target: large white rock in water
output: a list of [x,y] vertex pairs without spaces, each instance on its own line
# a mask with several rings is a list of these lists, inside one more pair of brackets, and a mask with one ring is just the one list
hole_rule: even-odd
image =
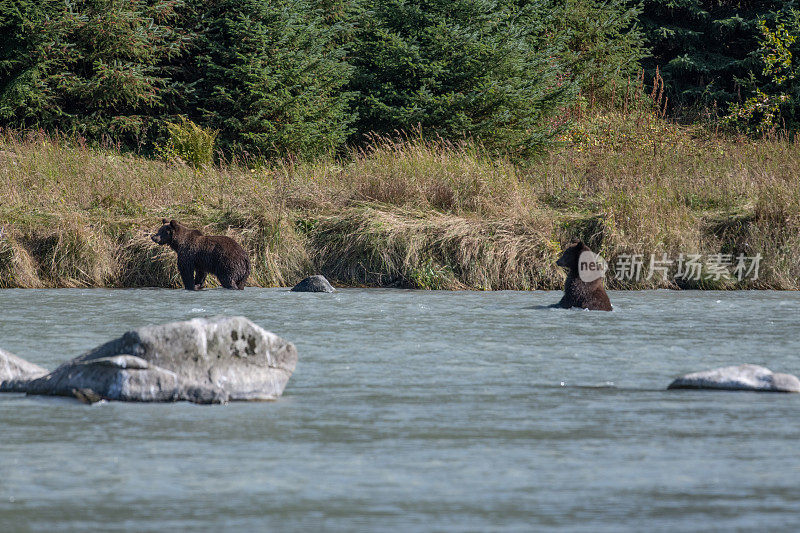
[[667,389],[705,389],[738,390],[773,392],[800,392],[800,379],[791,374],[775,373],[764,367],[750,364],[737,365],[705,371],[687,374],[676,379],[669,385]]
[[296,365],[298,355],[294,345],[265,330],[243,317],[213,317],[144,327],[130,332],[62,365],[46,376],[16,386],[13,390],[35,394],[73,396],[90,401],[101,399],[128,401],[176,401],[185,400],[198,403],[222,403],[233,400],[271,400],[281,395]]
[[44,368],[24,360],[7,351],[0,349],[0,383],[15,380],[27,381],[45,375],[48,371]]

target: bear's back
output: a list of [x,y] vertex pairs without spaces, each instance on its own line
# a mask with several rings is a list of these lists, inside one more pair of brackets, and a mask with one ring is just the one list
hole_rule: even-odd
[[577,307],[590,310],[598,310],[611,311],[612,307],[608,296],[602,284],[602,280],[600,279],[587,283],[581,280],[579,277],[570,275],[567,279],[564,290],[565,293],[559,305],[566,308]]

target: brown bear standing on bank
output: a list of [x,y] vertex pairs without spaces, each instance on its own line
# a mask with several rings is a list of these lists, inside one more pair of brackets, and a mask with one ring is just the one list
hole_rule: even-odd
[[161,227],[151,240],[160,245],[169,245],[177,254],[178,267],[185,289],[190,290],[199,290],[203,288],[208,273],[214,274],[225,289],[244,289],[246,281],[250,273],[250,263],[246,252],[237,242],[226,236],[206,236],[201,231],[181,225],[175,220],[168,221],[163,218]]
[[581,240],[574,239],[555,264],[568,270],[564,288],[565,295],[555,307],[569,308],[576,307],[591,310],[597,310],[612,311],[612,306],[603,285],[603,279],[602,275],[591,281],[587,282],[581,279],[579,261],[582,252],[592,252]]

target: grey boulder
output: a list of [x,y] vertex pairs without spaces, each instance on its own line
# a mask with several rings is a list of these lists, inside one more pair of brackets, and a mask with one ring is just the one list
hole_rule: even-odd
[[30,394],[72,396],[91,402],[101,399],[144,402],[185,401],[200,403],[223,403],[235,400],[272,400],[281,395],[296,365],[297,353],[294,345],[265,330],[243,317],[214,317],[143,327],[130,332],[62,365],[47,375],[28,382],[15,390]]
[[24,360],[11,353],[4,350],[0,349],[0,387],[7,383],[9,387],[24,383],[47,374],[47,370],[39,366]]
[[323,275],[314,275],[304,279],[292,288],[291,291],[298,292],[320,292],[329,293],[336,292],[334,288]]
[[775,373],[765,367],[749,364],[745,364],[737,366],[729,366],[706,371],[687,374],[676,379],[669,385],[667,389],[703,389],[736,390],[774,392],[800,392],[800,379],[791,374]]

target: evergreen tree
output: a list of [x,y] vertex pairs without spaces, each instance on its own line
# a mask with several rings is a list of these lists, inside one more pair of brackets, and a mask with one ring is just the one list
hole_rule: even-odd
[[601,96],[613,85],[617,87],[623,86],[639,73],[641,60],[649,55],[638,19],[642,7],[637,3],[632,4],[627,0],[554,0],[551,4],[555,17],[556,31],[566,39],[567,55],[565,59],[584,93]]
[[338,21],[326,21],[326,13],[305,1],[223,0],[197,1],[194,8],[199,36],[193,70],[195,77],[193,83],[197,92],[190,114],[203,124],[219,130],[223,145],[236,151],[246,151],[270,158],[291,154],[307,157],[332,152],[343,145],[352,121],[348,105],[350,96],[343,88],[349,78],[351,69],[343,60],[343,49],[337,41],[339,29]]
[[740,100],[741,80],[748,78],[751,71],[760,70],[757,54],[759,35],[758,21],[763,18],[773,20],[778,12],[791,8],[795,1],[765,0],[741,1],[707,0],[644,0],[641,22],[654,54],[644,63],[651,77],[658,67],[668,89],[668,95],[680,114],[690,113],[693,106],[710,106],[717,103],[723,111],[732,102]]
[[163,68],[166,62],[182,53],[187,40],[171,27],[181,4],[175,0],[78,0],[71,2],[52,0],[0,0],[0,28],[5,38],[0,49],[0,123],[15,127],[45,127],[77,132],[92,138],[108,135],[133,142],[144,134],[163,107],[163,97],[170,91],[178,91]]
[[565,68],[564,38],[551,30],[553,19],[546,2],[499,2],[484,0],[377,0],[361,14],[349,59],[356,69],[350,88],[359,93],[355,102],[357,142],[368,132],[390,134],[399,130],[410,132],[421,126],[423,133],[453,139],[471,136],[478,138],[490,148],[517,154],[525,154],[540,148],[554,129],[548,120],[554,112],[566,103],[574,87]]
[[454,140],[474,136],[491,149],[521,155],[537,151],[561,125],[557,112],[570,103],[579,86],[591,92],[612,80],[621,81],[631,74],[643,52],[635,20],[636,10],[619,0],[375,0],[164,0],[0,0],[0,126],[19,128],[39,127],[77,132],[94,139],[109,136],[132,145],[156,142],[166,131],[166,124],[182,117],[218,131],[223,148],[274,158],[291,154],[308,157],[340,150],[346,141],[362,142],[365,134],[416,130]]

